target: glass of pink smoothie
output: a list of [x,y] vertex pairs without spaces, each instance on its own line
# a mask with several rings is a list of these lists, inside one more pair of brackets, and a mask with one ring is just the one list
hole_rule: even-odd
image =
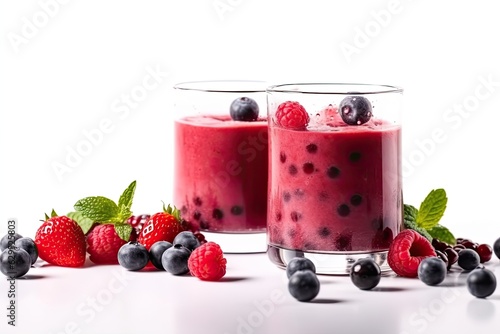
[[175,149],[174,204],[181,210],[182,216],[200,229],[208,241],[218,242],[226,253],[244,253],[263,252],[267,251],[266,234],[267,209],[268,145],[268,125],[267,121],[265,83],[257,81],[206,81],[181,83],[174,86],[176,119],[174,127]]
[[298,256],[312,259],[319,274],[348,274],[351,266],[359,258],[370,257],[378,263],[382,271],[389,270],[386,258],[390,243],[399,232],[402,221],[401,132],[402,89],[393,86],[357,84],[288,84],[269,87],[267,91],[268,104],[270,164],[268,217],[268,254],[272,262],[283,268],[293,258]]

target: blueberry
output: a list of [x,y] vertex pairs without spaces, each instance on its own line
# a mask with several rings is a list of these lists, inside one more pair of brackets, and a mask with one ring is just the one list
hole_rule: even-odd
[[23,237],[20,234],[16,233],[7,233],[0,241],[0,252],[1,252],[6,249],[9,248],[10,245],[14,245],[15,241]]
[[233,215],[239,215],[243,214],[244,210],[243,207],[236,205],[235,205],[231,207],[231,210],[230,210]]
[[176,235],[176,236],[173,241],[173,244],[179,244],[185,247],[191,251],[200,246],[200,243],[198,239],[193,232],[189,231],[183,231]]
[[327,174],[329,178],[333,179],[338,177],[340,173],[340,171],[337,167],[333,166],[332,166],[327,169]]
[[440,284],[445,279],[447,271],[447,266],[445,262],[441,258],[437,257],[427,257],[419,264],[418,269],[418,276],[421,281],[430,286],[434,286]]
[[19,248],[15,246],[11,246],[3,251],[0,256],[0,271],[8,277],[18,278],[24,276],[29,270],[31,266],[31,259],[29,254],[23,249]]
[[295,257],[289,262],[286,268],[286,273],[288,278],[289,278],[296,272],[300,270],[309,270],[315,273],[316,269],[314,264],[310,259],[301,257]]
[[372,106],[369,100],[362,96],[346,96],[340,103],[339,108],[339,112],[343,121],[349,125],[361,125],[369,121],[372,115]]
[[467,280],[467,287],[470,293],[476,297],[481,298],[485,298],[493,294],[496,288],[496,277],[490,270],[482,268],[484,269],[475,269],[468,275]]
[[236,121],[253,121],[257,120],[259,113],[259,107],[256,101],[250,98],[246,97],[241,97],[236,99],[231,103],[230,108],[230,114],[232,119]]
[[132,242],[132,241],[125,244],[119,249],[118,256],[118,261],[121,266],[128,270],[135,271],[140,270],[146,266],[149,260],[149,252],[144,246],[137,242]]
[[477,252],[471,249],[463,249],[465,250],[461,250],[458,254],[458,265],[463,269],[469,271],[475,269],[480,263],[480,258]]
[[362,196],[358,194],[356,194],[351,197],[350,201],[353,206],[359,206],[362,202]]
[[493,247],[494,252],[498,259],[499,258],[500,260],[500,238],[499,238],[494,242]]
[[222,219],[223,217],[223,211],[217,208],[215,208],[212,213],[212,217],[218,220]]
[[309,270],[299,270],[294,273],[290,278],[288,284],[288,289],[291,295],[296,299],[300,301],[309,301],[313,299],[318,295],[320,288],[320,283],[315,273]]
[[151,261],[151,262],[157,269],[162,270],[166,270],[163,268],[162,261],[162,256],[165,251],[171,247],[172,247],[172,243],[165,241],[156,241],[151,247],[149,251],[149,257]]
[[38,258],[38,249],[35,243],[32,239],[27,237],[22,237],[24,238],[20,238],[15,241],[15,246],[24,250],[30,255],[31,260],[31,264],[34,264]]
[[168,249],[163,253],[162,258],[162,264],[166,271],[171,273],[175,275],[181,275],[185,274],[189,272],[188,263],[188,259],[191,253],[189,249],[179,244],[174,244],[174,246]]
[[379,284],[381,277],[381,271],[379,266],[373,259],[369,258],[363,258],[356,261],[351,268],[350,272],[350,276],[351,280],[355,286],[362,290],[371,290]]
[[339,216],[344,217],[348,216],[350,214],[350,210],[349,206],[345,204],[342,204],[337,207],[337,214],[338,212]]

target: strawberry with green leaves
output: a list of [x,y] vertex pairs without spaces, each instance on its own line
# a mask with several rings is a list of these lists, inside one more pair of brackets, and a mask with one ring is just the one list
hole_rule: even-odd
[[74,206],[76,211],[67,214],[72,218],[80,225],[85,234],[87,234],[87,252],[89,253],[91,261],[97,264],[118,264],[118,260],[117,255],[120,247],[130,240],[135,240],[136,237],[134,228],[127,222],[132,214],[131,208],[136,186],[136,181],[133,181],[122,194],[117,203],[103,196],[93,196],[84,198],[76,202]]
[[145,246],[148,251],[154,243],[158,241],[165,241],[172,242],[177,234],[185,230],[184,225],[181,220],[179,211],[176,207],[172,208],[169,204],[166,209],[164,204],[163,211],[155,214],[151,216],[148,222],[144,225],[138,238],[138,242]]
[[35,236],[35,243],[37,246],[40,258],[53,265],[69,267],[80,267],[84,265],[86,257],[85,249],[86,245],[84,233],[78,224],[74,220],[67,216],[58,216],[53,209],[50,218],[46,214],[46,219],[38,229]]

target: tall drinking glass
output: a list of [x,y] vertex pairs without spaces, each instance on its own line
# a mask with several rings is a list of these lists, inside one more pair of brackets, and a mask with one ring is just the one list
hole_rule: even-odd
[[202,231],[207,240],[219,243],[226,253],[242,253],[265,252],[267,248],[266,239],[267,184],[268,170],[268,128],[266,106],[265,83],[256,81],[206,81],[181,83],[174,86],[175,97],[175,155],[174,204],[180,209],[183,216]]
[[360,258],[369,257],[375,260],[384,272],[390,269],[387,263],[387,252],[392,239],[399,233],[402,220],[401,136],[402,89],[394,86],[361,84],[308,83],[278,85],[267,88],[270,156],[269,202],[268,211],[268,256],[277,266],[284,267],[295,256],[310,258],[320,274],[347,274],[355,261]]

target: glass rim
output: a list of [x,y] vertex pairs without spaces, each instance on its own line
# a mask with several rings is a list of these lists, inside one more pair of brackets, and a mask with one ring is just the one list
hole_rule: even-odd
[[203,92],[222,93],[238,93],[242,94],[247,93],[265,93],[268,85],[265,81],[255,80],[202,80],[200,81],[191,81],[181,82],[174,85],[173,88],[178,90]]
[[[293,83],[281,84],[269,86],[266,90],[267,93],[283,93],[306,94],[315,94],[338,95],[355,95],[353,94],[362,95],[384,94],[393,93],[403,93],[403,88],[396,86],[381,84],[359,83],[344,83],[322,82],[310,82],[306,83]],[[333,89],[330,89],[335,87],[359,87],[364,89],[361,91],[354,91],[351,89],[344,89],[343,91]],[[310,89],[304,89],[304,87],[316,87],[316,90]],[[328,87],[329,89],[320,90],[319,87]],[[290,88],[295,86],[295,89]]]

